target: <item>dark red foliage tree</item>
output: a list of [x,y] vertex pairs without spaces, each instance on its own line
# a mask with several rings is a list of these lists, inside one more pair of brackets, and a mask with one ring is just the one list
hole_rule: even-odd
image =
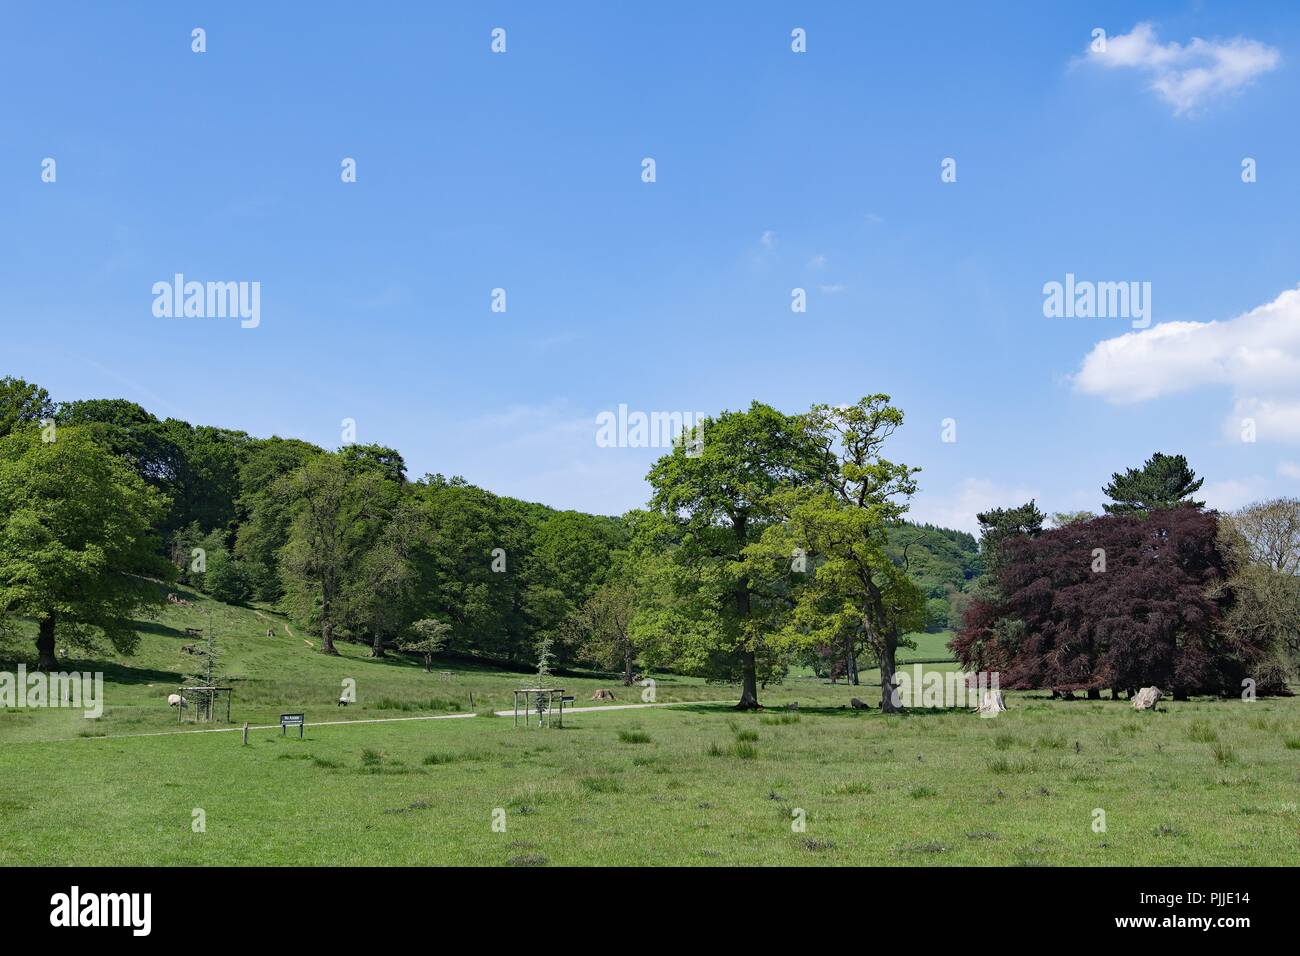
[[972,601],[953,646],[965,666],[1001,670],[1001,686],[1089,692],[1094,697],[1102,688],[1131,689],[1153,684],[1182,696],[1193,691],[1226,693],[1239,688],[1241,679],[1264,649],[1227,643],[1217,634],[1217,622],[1233,595],[1222,586],[1228,575],[1227,559],[1219,545],[1217,514],[1192,507],[1177,507],[1140,515],[1110,515],[1048,531],[1037,537],[1017,537],[1004,542],[996,573],[997,598]]

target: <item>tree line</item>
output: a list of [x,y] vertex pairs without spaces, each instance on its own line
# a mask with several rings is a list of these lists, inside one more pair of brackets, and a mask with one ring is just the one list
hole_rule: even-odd
[[962,627],[951,646],[968,669],[999,672],[1002,687],[1045,688],[1062,697],[1081,692],[1094,699],[1155,684],[1182,699],[1191,694],[1286,693],[1300,659],[1300,501],[1285,498],[1257,503],[1228,516],[1208,509],[1194,497],[1202,484],[1183,456],[1156,453],[1140,467],[1114,474],[1104,491],[1109,499],[1100,516],[1082,511],[1055,515],[1051,528],[1035,502],[980,514],[981,548],[988,573],[977,581],[961,607]]
[[38,667],[54,667],[55,638],[65,647],[92,648],[101,637],[128,654],[137,640],[130,617],[158,606],[165,592],[152,582],[179,582],[231,603],[254,600],[278,604],[319,638],[322,652],[333,654],[336,640],[366,641],[376,656],[428,632],[414,627],[419,621],[445,623],[447,649],[513,664],[530,660],[537,639],[552,636],[561,660],[578,656],[569,619],[605,582],[616,577],[628,535],[622,520],[554,509],[493,494],[459,479],[433,475],[411,482],[400,452],[377,445],[350,445],[332,452],[295,439],[260,439],[235,431],[160,419],[123,399],[54,403],[42,388],[13,378],[0,380],[0,617],[27,616],[39,622]]
[[[347,445],[333,452],[298,441],[160,419],[122,399],[54,403],[43,389],[15,378],[0,380],[0,622],[22,615],[38,622],[38,667],[54,667],[56,646],[93,648],[102,639],[129,653],[137,636],[130,619],[162,600],[158,580],[191,586],[228,602],[262,601],[284,608],[332,654],[339,640],[365,642],[376,657],[403,648],[425,660],[445,651],[522,665],[536,660],[541,645],[553,666],[585,664],[616,671],[629,684],[643,668],[668,669],[741,685],[740,708],[758,707],[761,690],[798,665],[853,680],[862,666],[881,668],[881,709],[897,709],[892,689],[898,651],[915,631],[961,628],[951,646],[967,666],[1001,670],[1017,686],[1049,686],[1062,694],[1163,682],[1177,691],[1223,690],[1248,673],[1277,684],[1294,649],[1294,552],[1277,560],[1277,523],[1224,519],[1190,499],[1199,485],[1182,459],[1160,457],[1114,478],[1106,515],[1058,515],[1052,528],[1034,504],[980,514],[981,537],[906,521],[919,470],[888,458],[885,449],[904,417],[885,394],[789,415],[761,402],[703,419],[650,468],[648,505],[617,518],[562,511],[506,497],[436,473],[411,481],[399,451],[376,445]],[[1091,570],[1100,550],[1107,569]]]

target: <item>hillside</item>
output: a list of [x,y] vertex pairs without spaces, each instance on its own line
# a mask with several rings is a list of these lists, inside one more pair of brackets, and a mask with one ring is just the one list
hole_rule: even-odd
[[[181,647],[199,642],[186,628],[205,629],[210,621],[217,634],[224,684],[234,687],[232,722],[275,723],[282,712],[306,712],[309,721],[384,718],[511,709],[514,688],[532,685],[529,674],[453,658],[436,661],[430,674],[412,656],[391,652],[382,659],[371,658],[368,645],[339,641],[337,658],[320,654],[316,637],[306,634],[270,607],[228,605],[183,588],[174,592],[191,606],[166,605],[156,620],[136,622],[140,643],[133,654],[59,658],[63,671],[104,672],[105,705],[102,717],[88,722],[80,711],[52,708],[5,708],[0,723],[0,742],[8,742],[198,729],[214,725],[179,722],[177,710],[168,706],[165,698],[200,668],[199,658],[182,653]],[[656,702],[735,700],[736,687],[678,675],[654,673]],[[625,687],[613,676],[582,670],[564,672],[552,681],[576,696],[578,706],[595,706],[589,699],[598,688],[612,689],[618,703],[640,703],[643,687]],[[794,699],[838,705],[848,703],[849,689],[795,672],[769,696],[774,706]],[[0,670],[14,671],[20,661],[31,668],[34,624],[23,620],[10,634],[0,636]],[[925,652],[909,651],[900,659],[948,656],[935,635],[920,635]],[[355,681],[356,703],[341,709],[336,702],[347,678]],[[875,672],[863,671],[865,682],[879,681]]]

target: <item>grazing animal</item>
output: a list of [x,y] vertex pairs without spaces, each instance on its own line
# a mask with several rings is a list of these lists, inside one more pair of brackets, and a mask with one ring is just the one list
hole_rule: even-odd
[[1001,690],[985,690],[977,708],[980,717],[994,717],[999,713],[1007,710]]
[[1132,704],[1135,710],[1145,710],[1149,709],[1154,711],[1158,710],[1158,702],[1162,699],[1163,695],[1159,688],[1155,686],[1141,688],[1137,694],[1133,699]]
[[616,699],[612,691],[605,689],[601,689],[595,692],[590,699],[593,700],[614,700]]
[[855,697],[852,698],[850,703],[853,709],[864,710],[870,709],[870,705],[867,704],[859,699]]
[[178,694],[170,694],[167,699],[168,705],[172,707],[179,707],[184,708],[188,706],[188,701]]
[[349,702],[350,702],[346,696],[340,696],[337,702],[337,706],[348,706]]
[[182,645],[181,650],[184,653],[193,655],[201,653],[200,652],[196,644],[188,644],[186,645]]

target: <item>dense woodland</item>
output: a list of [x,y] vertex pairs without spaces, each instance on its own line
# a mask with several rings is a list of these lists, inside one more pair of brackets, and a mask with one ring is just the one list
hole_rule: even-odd
[[618,518],[557,511],[436,474],[412,480],[397,449],[355,444],[331,451],[303,442],[160,419],[124,399],[56,402],[36,384],[0,379],[0,627],[24,617],[37,623],[37,667],[53,669],[60,649],[130,651],[136,638],[132,621],[160,600],[159,582],[199,590],[226,602],[264,602],[288,612],[331,654],[339,641],[364,642],[373,653],[453,654],[527,666],[544,650],[557,666],[585,665],[619,672],[627,683],[644,667],[666,668],[741,684],[743,708],[757,706],[761,689],[797,665],[855,682],[862,667],[882,668],[882,708],[889,709],[895,654],[914,631],[958,630],[952,646],[965,665],[1003,672],[1003,684],[1092,694],[1158,682],[1179,692],[1233,693],[1249,677],[1262,690],[1283,690],[1300,647],[1300,507],[1284,499],[1223,519],[1190,498],[1200,484],[1181,457],[1160,456],[1114,477],[1106,515],[1056,515],[1051,528],[1034,503],[980,515],[981,537],[905,520],[919,471],[883,457],[884,445],[904,419],[884,395],[789,416],[761,403],[704,420],[701,441],[683,441],[653,465],[648,506]]

